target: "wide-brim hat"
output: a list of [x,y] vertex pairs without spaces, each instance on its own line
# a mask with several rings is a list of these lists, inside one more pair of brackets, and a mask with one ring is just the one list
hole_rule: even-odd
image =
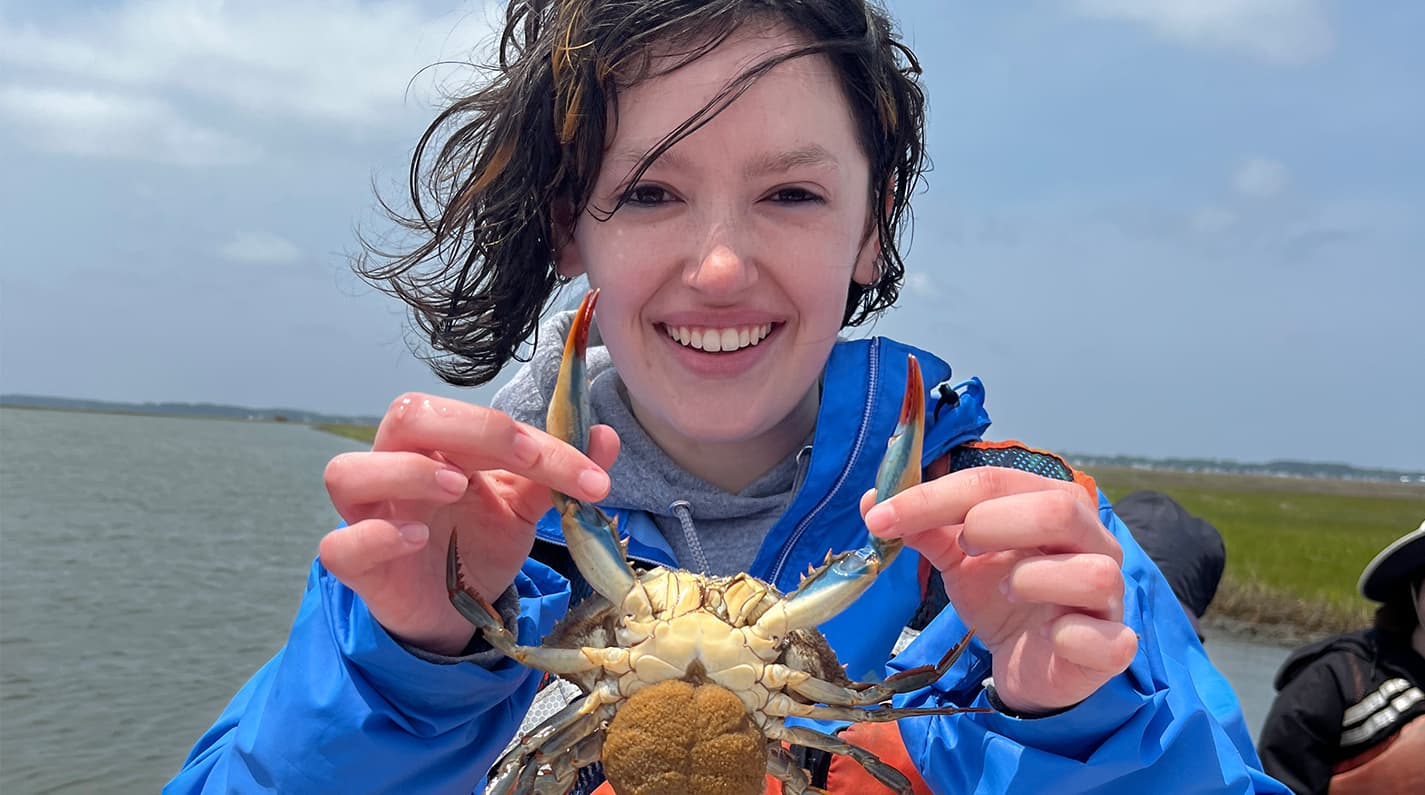
[[1367,599],[1378,602],[1386,601],[1394,586],[1425,568],[1425,520],[1420,527],[1394,541],[1379,553],[1363,570],[1358,586],[1360,593]]

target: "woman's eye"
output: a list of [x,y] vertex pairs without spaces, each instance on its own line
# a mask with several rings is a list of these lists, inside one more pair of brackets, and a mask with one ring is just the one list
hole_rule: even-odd
[[669,194],[664,188],[654,185],[635,185],[628,190],[624,196],[625,203],[639,205],[656,205],[669,200]]
[[821,202],[821,197],[807,190],[800,188],[783,188],[774,192],[771,197],[773,201],[784,203]]

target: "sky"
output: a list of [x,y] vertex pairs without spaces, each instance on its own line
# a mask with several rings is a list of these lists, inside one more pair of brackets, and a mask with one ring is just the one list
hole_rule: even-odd
[[[902,302],[870,331],[928,347],[986,384],[993,436],[1072,453],[1313,461],[1425,471],[1425,145],[1425,53],[1418,45],[1425,5],[1408,0],[1349,3],[1344,0],[1028,0],[1012,3],[891,0],[888,5],[924,66],[933,170],[916,202]],[[401,307],[350,274],[358,231],[385,232],[375,193],[399,200],[408,156],[444,95],[474,76],[460,65],[484,50],[499,5],[451,0],[136,0],[0,3],[0,391],[125,401],[200,401],[374,415],[407,389],[487,401],[491,391],[443,386],[410,351],[411,332]]]

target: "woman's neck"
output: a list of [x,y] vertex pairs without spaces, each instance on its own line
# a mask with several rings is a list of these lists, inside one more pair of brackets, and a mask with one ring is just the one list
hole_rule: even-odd
[[732,494],[739,493],[797,450],[815,428],[819,404],[819,385],[814,385],[790,414],[771,428],[751,438],[722,442],[701,442],[683,435],[640,410],[635,402],[632,406],[633,413],[649,437],[682,469]]

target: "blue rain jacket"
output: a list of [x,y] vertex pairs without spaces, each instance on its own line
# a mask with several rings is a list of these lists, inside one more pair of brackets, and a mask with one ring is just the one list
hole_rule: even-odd
[[[245,684],[197,745],[165,792],[345,792],[470,793],[483,787],[483,776],[518,728],[537,688],[540,675],[507,659],[489,670],[470,663],[442,665],[414,657],[372,620],[363,602],[316,562],[286,646]],[[995,712],[906,719],[899,723],[908,752],[930,786],[943,793],[1076,792],[1289,792],[1261,771],[1236,696],[1206,654],[1168,584],[1100,494],[1100,517],[1124,549],[1125,622],[1141,636],[1140,650],[1130,667],[1080,704],[1051,718],[1019,719]],[[859,548],[867,541],[858,499],[871,485],[903,400],[907,352],[917,354],[927,383],[926,463],[958,444],[980,438],[989,424],[978,379],[959,384],[957,405],[936,411],[938,384],[949,384],[950,368],[937,358],[885,338],[838,342],[828,363],[809,472],[786,514],[771,529],[749,572],[790,592],[803,572],[833,550]],[[922,600],[917,555],[907,549],[855,604],[820,627],[855,680],[884,677],[892,646]],[[522,601],[517,633],[521,644],[536,644],[567,611],[571,589],[565,577],[531,559],[514,582]],[[982,683],[990,672],[989,652],[976,640],[945,677],[931,687],[897,698],[899,705],[990,706]],[[889,666],[892,671],[936,662],[967,629],[949,606]],[[619,527],[630,535],[629,555],[651,563],[673,564],[671,552],[648,517],[624,512]],[[536,531],[545,540],[563,543],[556,518],[547,515]]]

